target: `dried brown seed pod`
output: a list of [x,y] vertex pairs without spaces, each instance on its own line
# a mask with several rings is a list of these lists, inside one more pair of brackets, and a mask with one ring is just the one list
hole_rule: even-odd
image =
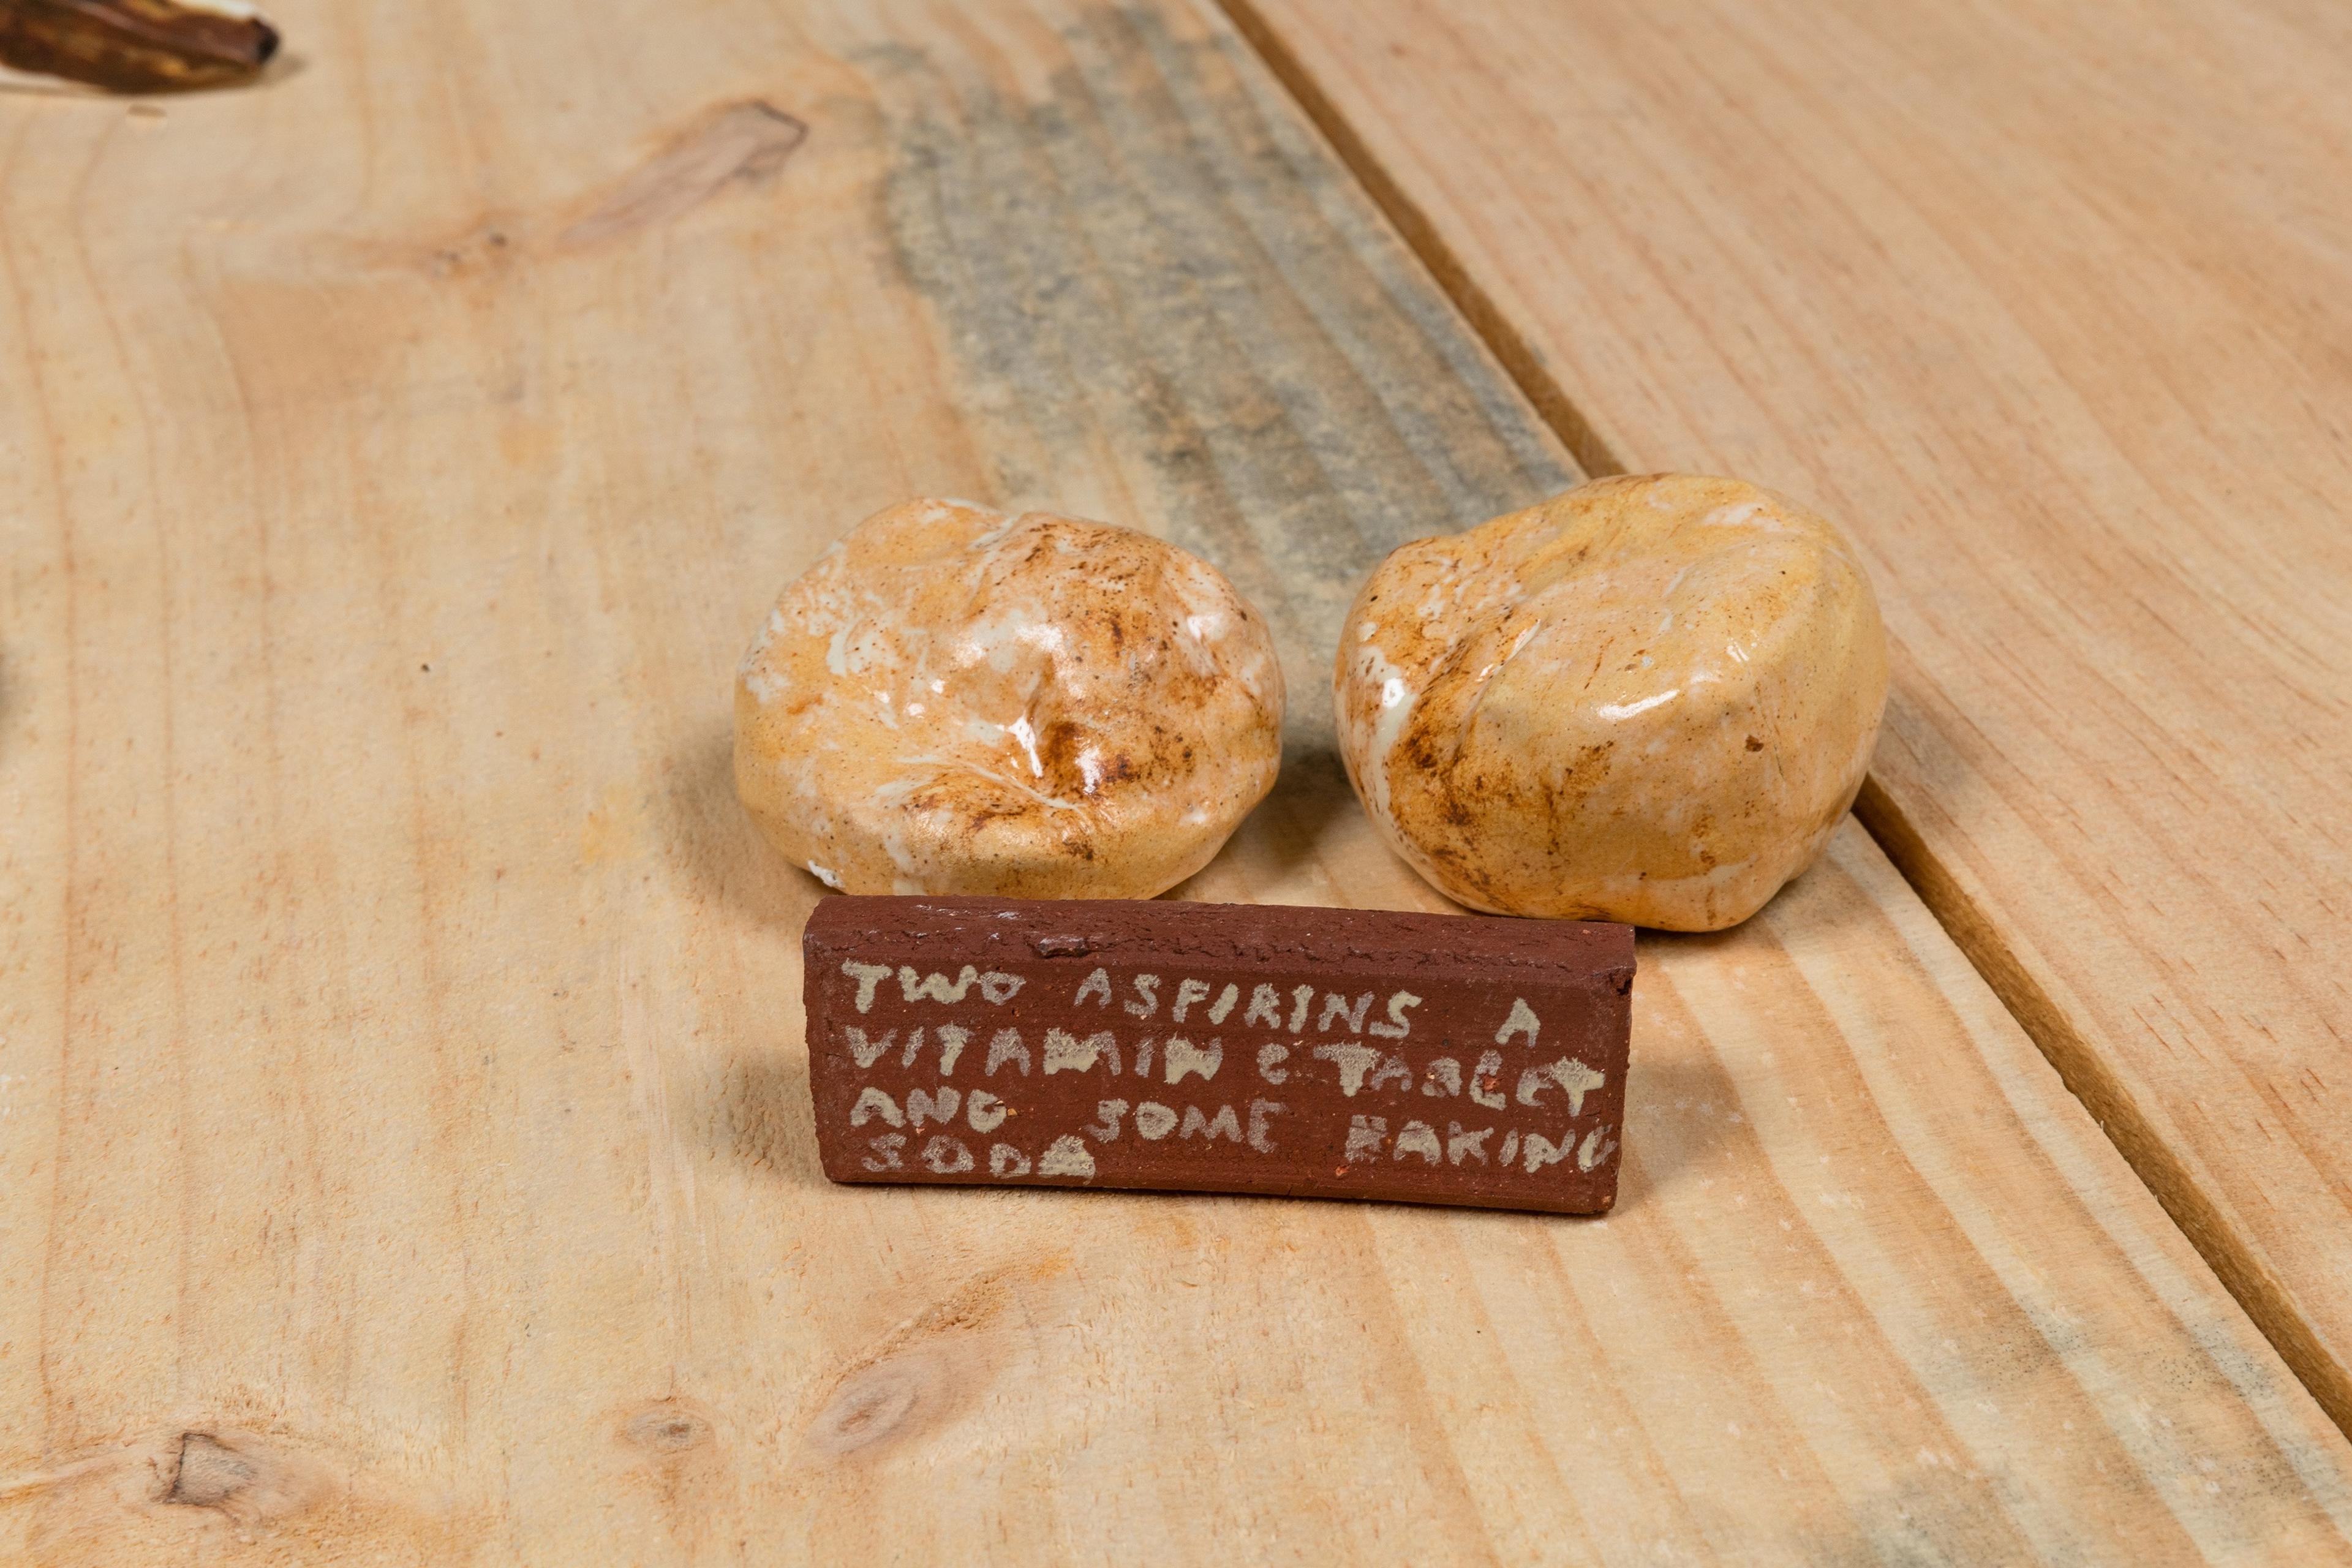
[[279,34],[257,15],[178,5],[171,0],[0,0],[0,65],[84,83],[114,92],[135,94],[176,91],[231,84],[256,77],[278,48]]

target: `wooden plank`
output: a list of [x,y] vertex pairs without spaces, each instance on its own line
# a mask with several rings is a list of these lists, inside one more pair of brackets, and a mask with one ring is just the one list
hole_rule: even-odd
[[2352,1422],[2352,1108],[2336,1089],[2352,1025],[2352,551],[2340,515],[2352,472],[2344,300],[2352,295],[2351,111],[2327,87],[2352,66],[2352,41],[2335,13],[2266,0],[2092,10],[2030,0],[1954,7],[1723,4],[1235,0],[1236,9],[1590,464],[1730,471],[1801,496],[1853,526],[1873,565],[1898,652],[1890,723],[1861,813],[2152,1187],[2340,1424]]
[[835,1189],[819,1179],[807,1119],[794,938],[817,889],[761,849],[730,795],[727,694],[732,664],[776,585],[869,508],[929,490],[1135,520],[1217,557],[1279,626],[1301,699],[1285,784],[1190,895],[1431,909],[1436,900],[1380,847],[1331,764],[1319,675],[1347,591],[1390,543],[1529,500],[1569,477],[1564,458],[1236,38],[1178,5],[701,1],[659,21],[609,0],[358,7],[291,0],[281,17],[299,64],[255,91],[159,103],[0,97],[0,441],[10,472],[0,628],[0,1558],[50,1563],[753,1561],[2345,1561],[2352,1457],[1869,841],[1848,828],[1829,864],[1738,933],[1643,943],[1625,1188],[1607,1223],[1283,1202]]

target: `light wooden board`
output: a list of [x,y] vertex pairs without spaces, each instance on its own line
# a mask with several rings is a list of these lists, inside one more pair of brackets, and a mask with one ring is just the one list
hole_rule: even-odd
[[1569,476],[1560,453],[1243,46],[1205,14],[1038,4],[467,4],[284,8],[298,66],[256,90],[131,111],[90,99],[0,98],[0,446],[8,466],[0,656],[0,1559],[47,1562],[2296,1562],[2352,1559],[2352,1456],[1870,842],[1849,827],[1828,863],[1738,933],[1643,943],[1627,1184],[1606,1223],[1286,1202],[830,1188],[810,1146],[794,938],[817,889],[760,848],[732,798],[726,763],[730,672],[773,589],[866,510],[927,490],[1133,520],[1220,559],[1280,626],[1301,699],[1284,787],[1189,894],[1431,908],[1436,900],[1381,848],[1330,765],[1319,673],[1346,592],[1390,543],[1532,500]]
[[2339,9],[2263,0],[2087,7],[2046,0],[1885,6],[1857,0],[1549,5],[1540,0],[1235,0],[1240,13],[1586,458],[1605,467],[1729,471],[1809,499],[1854,529],[1874,573],[1897,646],[1895,697],[1863,816],[2339,1423],[2352,1423],[2352,362],[2344,352],[2352,280],[2351,37]]

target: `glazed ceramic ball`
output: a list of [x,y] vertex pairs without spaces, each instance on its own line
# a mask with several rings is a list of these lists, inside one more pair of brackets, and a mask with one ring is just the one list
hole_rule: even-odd
[[1476,910],[1517,915],[1614,920],[1669,930],[1711,931],[1743,921],[1814,859],[1857,793],[1871,757],[1888,687],[1887,651],[1874,595],[1852,547],[1833,525],[1781,496],[1734,479],[1669,474],[1604,479],[1462,533],[1405,544],[1376,569],[1349,613],[1336,662],[1335,690],[1343,759],[1370,815],[1396,850],[1446,895]]
[[1150,898],[1200,869],[1276,781],[1285,689],[1267,626],[1214,567],[1149,534],[1035,511],[1013,518],[960,501],[915,500],[863,521],[782,594],[740,667],[736,692],[735,772],[739,795],[768,840],[829,886],[856,893],[957,893],[1045,898]]

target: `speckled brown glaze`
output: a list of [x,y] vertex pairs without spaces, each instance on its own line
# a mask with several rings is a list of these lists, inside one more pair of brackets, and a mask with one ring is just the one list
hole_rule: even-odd
[[1284,687],[1267,627],[1212,565],[1135,531],[1036,512],[1011,518],[963,502],[916,500],[866,519],[784,592],[741,665],[737,689],[735,767],[739,794],[770,841],[829,885],[855,893],[976,893],[1039,898],[1153,896],[1199,870],[1275,782]]
[[1883,628],[1867,577],[1835,527],[1782,497],[1735,479],[1654,474],[1602,479],[1457,535],[1414,542],[1390,554],[1360,593],[1343,631],[1333,676],[1343,758],[1369,812],[1391,844],[1441,890],[1472,908],[1510,914],[1615,920],[1669,930],[1714,931],[1743,921],[1814,858],[1859,789],[1874,744],[1889,679]]
[[1624,925],[1167,901],[824,899],[806,925],[803,946],[812,1106],[823,1167],[834,1181],[1127,1188],[1381,1199],[1585,1215],[1612,1206],[1622,1159],[1635,943]]

